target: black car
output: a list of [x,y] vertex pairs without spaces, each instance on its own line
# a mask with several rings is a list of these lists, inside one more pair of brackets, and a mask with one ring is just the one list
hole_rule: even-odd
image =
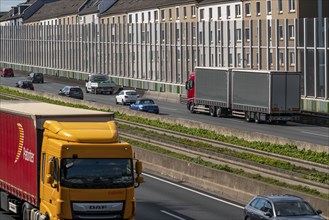
[[16,83],[16,87],[24,89],[34,90],[34,87],[31,80],[21,80]]
[[262,196],[258,195],[253,198],[244,208],[244,220],[264,220],[268,219],[275,220],[323,220],[325,219],[319,215],[323,212],[320,210],[314,210],[310,204],[302,198],[297,196],[291,195],[274,195]]
[[44,77],[43,73],[36,72],[32,72],[28,75],[28,79],[32,81],[32,83],[44,83]]
[[65,86],[64,88],[60,89],[59,93],[58,94],[62,96],[65,96],[78,99],[83,99],[84,97],[84,95],[82,89],[78,86]]

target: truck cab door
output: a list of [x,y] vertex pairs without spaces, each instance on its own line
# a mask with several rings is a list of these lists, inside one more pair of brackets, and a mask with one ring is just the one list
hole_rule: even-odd
[[59,188],[59,180],[58,182],[59,174],[59,163],[58,159],[52,156],[43,153],[42,158],[41,176],[40,189],[40,211],[44,214],[48,213],[51,217],[52,216],[60,214],[61,210],[60,211],[61,204]]

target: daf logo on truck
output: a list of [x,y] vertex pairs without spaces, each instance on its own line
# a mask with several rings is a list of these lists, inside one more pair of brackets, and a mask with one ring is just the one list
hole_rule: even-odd
[[106,206],[102,205],[104,206],[98,205],[93,205],[88,207],[93,210],[99,210],[106,209]]
[[30,150],[24,147],[23,148],[24,142],[24,131],[23,126],[19,123],[17,123],[17,125],[19,132],[19,141],[18,148],[16,156],[14,163],[17,163],[23,151],[23,159],[29,162],[34,163],[34,153]]

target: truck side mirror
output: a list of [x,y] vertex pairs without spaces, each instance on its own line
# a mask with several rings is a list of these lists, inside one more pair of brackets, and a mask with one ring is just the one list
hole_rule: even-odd
[[49,184],[53,184],[54,180],[54,174],[53,176],[54,170],[54,161],[51,159],[50,159],[47,164],[46,182]]
[[137,175],[141,175],[142,171],[142,162],[138,160],[137,160],[135,164],[136,170]]
[[138,160],[137,160],[135,164],[135,167],[137,176],[135,180],[137,184],[136,186],[135,184],[135,188],[139,187],[139,186],[143,181],[144,183],[144,179],[141,175],[142,171],[142,162]]

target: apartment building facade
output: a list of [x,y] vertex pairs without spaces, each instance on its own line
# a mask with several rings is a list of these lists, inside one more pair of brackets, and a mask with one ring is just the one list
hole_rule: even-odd
[[[167,92],[184,93],[184,83],[195,66],[216,66],[255,69],[298,71],[302,73],[303,79],[302,101],[304,110],[329,113],[328,89],[329,85],[328,69],[329,57],[328,18],[320,19],[314,17],[328,17],[328,0],[204,0],[167,1],[163,0],[128,0],[37,0],[23,12],[30,12],[23,23],[30,27],[21,27],[21,31],[4,28],[0,30],[1,47],[9,51],[10,56],[6,57],[0,55],[0,62],[31,68],[37,67],[45,73],[82,79],[89,73],[103,73],[109,75],[120,84],[140,88]],[[10,51],[16,47],[24,51],[17,56]],[[27,42],[14,41],[17,37]],[[35,5],[39,2],[39,10]]]

